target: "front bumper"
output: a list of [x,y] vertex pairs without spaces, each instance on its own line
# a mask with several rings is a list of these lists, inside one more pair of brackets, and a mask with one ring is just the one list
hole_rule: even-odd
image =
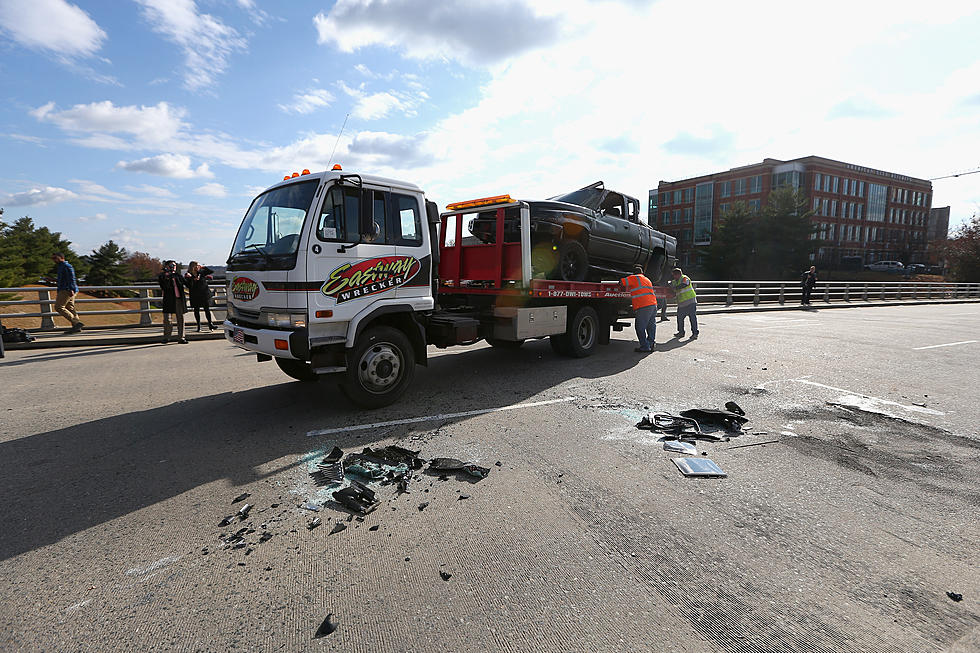
[[[306,329],[289,329],[255,328],[236,325],[227,320],[222,325],[226,340],[230,343],[246,350],[277,357],[301,360],[309,360],[309,335]],[[243,342],[237,342],[234,337],[236,331],[241,331]],[[288,348],[284,349],[276,347],[277,341],[288,343]]]

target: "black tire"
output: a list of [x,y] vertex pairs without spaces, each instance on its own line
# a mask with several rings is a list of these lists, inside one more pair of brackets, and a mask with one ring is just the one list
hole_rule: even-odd
[[600,321],[597,312],[592,307],[584,306],[576,312],[568,326],[566,334],[567,348],[567,354],[572,357],[581,358],[590,356],[595,350],[599,342]]
[[524,344],[525,340],[510,341],[508,340],[501,340],[493,338],[487,338],[486,340],[493,348],[508,349],[514,350],[519,348]]
[[561,243],[558,250],[558,276],[565,281],[585,281],[589,271],[589,264],[587,252],[580,242],[572,240],[568,240]]
[[399,330],[388,326],[376,326],[365,331],[358,339],[348,357],[348,363],[341,389],[351,402],[365,408],[378,408],[392,404],[400,398],[410,385],[415,373],[415,354],[411,343],[405,334]]
[[566,334],[561,334],[559,335],[551,335],[549,339],[550,341],[551,347],[554,353],[560,356],[570,356],[569,349],[568,338]]
[[286,374],[296,380],[303,382],[315,382],[319,380],[319,375],[313,372],[311,364],[303,361],[278,357],[274,357],[279,368]]
[[645,275],[656,285],[661,281],[666,270],[666,264],[667,260],[666,253],[661,249],[657,249],[652,252],[645,271]]

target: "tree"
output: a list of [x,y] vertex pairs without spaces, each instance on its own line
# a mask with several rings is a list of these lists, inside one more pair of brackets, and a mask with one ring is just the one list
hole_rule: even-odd
[[70,241],[63,239],[60,232],[52,232],[46,227],[36,227],[30,217],[25,216],[10,224],[0,221],[0,287],[13,287],[37,283],[41,277],[55,277],[55,266],[50,257],[55,253],[62,253],[76,269],[76,274],[83,277],[86,267],[84,261],[72,250]]
[[[117,285],[124,285],[127,281],[126,276],[128,268],[125,262],[128,253],[111,239],[85,258],[89,266],[86,285],[106,286]],[[101,291],[97,293],[106,296],[114,294],[110,291]]]
[[162,263],[159,258],[151,257],[148,253],[136,251],[130,254],[124,261],[128,269],[127,274],[128,278],[135,281],[150,281],[155,280],[162,270]]
[[949,263],[951,276],[955,281],[973,283],[980,282],[980,215],[974,214],[970,221],[960,227],[946,245],[946,256]]
[[737,280],[746,278],[746,272],[752,259],[756,236],[756,223],[758,216],[753,214],[744,202],[738,202],[723,214],[717,231],[712,237],[712,241],[707,251],[705,266],[707,272],[715,278]]

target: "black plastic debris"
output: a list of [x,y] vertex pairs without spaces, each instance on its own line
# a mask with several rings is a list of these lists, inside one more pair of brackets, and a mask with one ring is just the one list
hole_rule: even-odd
[[377,524],[376,524],[368,528],[369,531],[376,531],[379,529],[379,525]]
[[263,532],[259,538],[259,543],[264,543],[272,539],[273,535],[271,532],[265,531],[267,532]]
[[466,494],[460,494],[457,500],[462,500],[469,499],[470,497],[470,495]]
[[683,434],[692,436],[701,434],[701,427],[695,419],[673,415],[666,413],[657,413],[644,416],[639,423],[635,424],[637,428],[679,435]]
[[446,471],[454,471],[462,469],[467,464],[460,460],[452,458],[434,458],[429,463],[429,470]]
[[360,483],[353,481],[349,487],[333,492],[332,496],[337,501],[354,512],[362,514],[367,514],[377,508],[380,503],[376,498],[374,491]]
[[314,638],[321,638],[332,633],[337,629],[337,625],[330,621],[334,614],[330,613],[326,617],[315,632]]
[[307,529],[311,531],[321,525],[321,517],[316,517],[307,524]]
[[737,404],[733,401],[729,401],[725,403],[725,409],[736,414],[741,416],[745,416],[745,411]]
[[332,450],[319,464],[330,464],[338,462],[343,458],[344,453],[342,449],[336,446]]
[[231,515],[224,517],[218,524],[219,527],[221,527],[229,525],[236,515]]
[[252,510],[253,506],[246,503],[237,513],[240,520],[244,521],[248,516],[249,512]]
[[496,461],[495,464],[495,466],[500,467],[502,467],[502,462],[500,461]]
[[341,461],[344,455],[343,449],[335,446],[327,456],[317,463],[317,470],[310,473],[317,485],[324,485],[339,484],[343,482],[344,478],[344,467]]
[[947,591],[946,594],[948,598],[955,602],[961,602],[963,599],[963,594]]
[[490,472],[491,469],[470,463],[463,466],[462,470],[471,476],[481,479],[486,477]]
[[344,522],[336,522],[333,528],[329,534],[331,535],[342,532],[348,528],[347,524]]
[[452,576],[452,574],[445,571],[440,570],[439,574],[443,581],[449,581]]
[[712,424],[734,432],[740,431],[743,424],[749,421],[745,416],[728,410],[712,409],[689,409],[681,412],[682,416],[691,418],[696,420],[701,424]]
[[231,503],[234,504],[242,501],[246,499],[251,496],[250,493],[246,492],[239,495],[235,498],[233,499]]
[[424,502],[420,504],[419,503],[418,510],[421,512],[425,510],[429,505],[429,502]]

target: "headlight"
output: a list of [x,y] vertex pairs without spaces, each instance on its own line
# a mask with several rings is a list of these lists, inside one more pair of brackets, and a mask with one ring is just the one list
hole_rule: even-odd
[[301,327],[305,327],[306,323],[306,318],[305,314],[275,313],[266,313],[266,321],[268,326],[282,328]]

